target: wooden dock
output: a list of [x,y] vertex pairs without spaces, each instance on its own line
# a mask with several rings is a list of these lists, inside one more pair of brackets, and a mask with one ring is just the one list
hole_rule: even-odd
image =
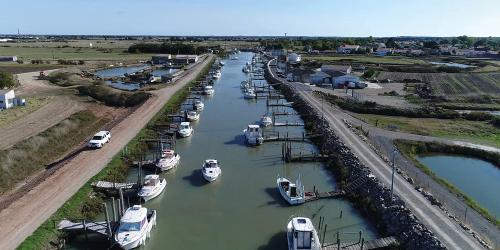
[[105,181],[100,181],[91,183],[92,188],[103,189],[109,189],[113,190],[126,189],[134,189],[138,187],[137,184],[138,183],[117,183]]
[[273,126],[280,127],[287,127],[296,126],[303,127],[304,125],[304,123],[296,122],[291,122],[285,121],[287,122],[274,122]]
[[75,222],[68,220],[63,220],[58,223],[57,228],[59,230],[70,233],[75,232],[86,232],[86,231],[95,233],[104,236],[109,237],[112,233],[118,224],[118,223],[114,222],[110,222],[109,229],[106,221],[98,222],[91,222],[83,220],[80,222]]
[[331,191],[327,192],[308,192],[306,193],[305,202],[309,202],[322,199],[336,198],[341,196],[345,194],[343,191]]
[[364,242],[364,241],[353,243],[345,243],[335,244],[335,243],[323,245],[321,249],[324,250],[358,250],[377,249],[384,248],[393,245],[397,245],[398,243],[397,239],[393,236],[389,237],[388,237],[377,239],[372,240]]

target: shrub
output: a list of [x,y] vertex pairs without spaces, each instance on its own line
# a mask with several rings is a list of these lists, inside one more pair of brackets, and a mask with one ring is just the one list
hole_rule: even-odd
[[94,84],[96,85],[84,86],[80,86],[77,88],[80,94],[83,95],[89,96],[99,101],[104,102],[107,106],[126,107],[131,107],[142,103],[149,98],[149,94],[142,92],[137,92],[132,94],[124,92],[122,93],[113,91],[108,87],[102,85]]
[[47,80],[48,78],[48,81],[54,84],[61,86],[71,86],[72,84],[70,80],[71,73],[65,72],[56,72],[49,74]]
[[498,116],[494,116],[491,121],[491,125],[492,123],[495,127],[499,127],[500,129],[500,117]]
[[16,80],[12,73],[6,72],[0,72],[0,89],[9,88],[15,87],[17,84]]
[[464,115],[464,117],[465,119],[475,121],[485,121],[493,119],[493,115],[485,112],[471,112]]
[[372,77],[375,73],[375,70],[373,69],[368,69],[362,76],[363,78],[368,79]]

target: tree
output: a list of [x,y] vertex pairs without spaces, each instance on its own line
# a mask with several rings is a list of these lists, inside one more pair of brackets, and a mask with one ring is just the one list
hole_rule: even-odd
[[477,40],[475,43],[474,41],[474,46],[476,47],[481,46],[485,46],[487,42],[486,39],[481,39]]
[[471,37],[469,37],[465,35],[461,36],[457,37],[457,38],[461,44],[463,44],[467,46],[471,46],[474,42],[474,39]]
[[386,47],[391,48],[397,48],[398,46],[395,41],[394,38],[389,38],[388,40],[387,38],[386,44],[385,42]]
[[446,39],[441,39],[443,40],[440,40],[439,44],[444,45],[450,44],[450,41]]
[[425,41],[424,40],[423,45],[425,48],[434,49],[439,49],[439,46],[437,42],[435,41]]
[[0,89],[16,87],[16,80],[12,74],[8,72],[0,72]]

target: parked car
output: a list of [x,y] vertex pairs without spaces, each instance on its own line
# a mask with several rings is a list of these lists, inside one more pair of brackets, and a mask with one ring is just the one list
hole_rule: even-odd
[[97,133],[96,133],[88,143],[87,146],[90,148],[102,148],[104,144],[110,142],[111,138],[111,133],[108,131],[101,131]]

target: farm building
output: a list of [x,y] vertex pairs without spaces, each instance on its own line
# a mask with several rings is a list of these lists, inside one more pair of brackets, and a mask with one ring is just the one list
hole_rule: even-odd
[[345,54],[349,54],[357,51],[360,47],[359,45],[342,45],[337,48],[337,53]]
[[13,107],[15,103],[15,95],[14,90],[0,90],[0,109],[8,109]]
[[343,75],[345,76],[341,76],[333,78],[333,87],[336,88],[364,88],[366,87],[365,83],[361,82],[359,77],[352,75]]
[[153,64],[165,64],[169,63],[172,57],[170,54],[162,54],[158,55],[152,56],[152,60]]
[[321,72],[323,72],[331,76],[331,77],[335,77],[345,75],[350,74],[352,70],[352,67],[348,65],[322,65],[321,68]]
[[194,63],[198,62],[199,58],[197,55],[176,55],[175,59],[172,60],[177,64],[187,64]]
[[332,82],[332,77],[328,74],[324,72],[320,71],[310,75],[310,83],[313,84],[318,85],[327,84],[331,84]]
[[0,56],[0,61],[16,62],[17,60],[17,56]]

